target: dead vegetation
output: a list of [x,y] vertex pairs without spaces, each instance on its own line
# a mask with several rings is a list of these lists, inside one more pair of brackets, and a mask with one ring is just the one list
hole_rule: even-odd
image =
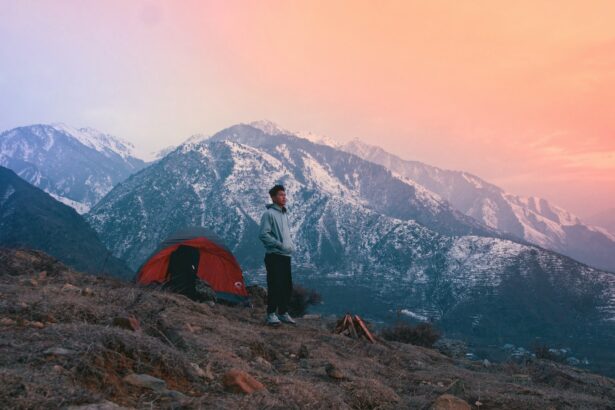
[[[274,329],[263,325],[264,305],[256,303],[253,309],[193,302],[184,296],[136,287],[113,279],[82,275],[66,268],[49,257],[38,252],[0,250],[0,404],[9,409],[58,408],[108,402],[127,407],[146,408],[390,409],[407,408],[428,409],[445,393],[466,401],[473,408],[488,409],[579,408],[608,409],[615,400],[615,381],[549,361],[541,361],[523,366],[509,364],[485,366],[478,362],[446,357],[434,350],[393,341],[384,343],[332,333],[335,324],[319,320],[300,320],[296,327],[284,326]],[[228,386],[229,374],[264,385],[248,395]],[[134,317],[140,324],[136,328],[129,321],[116,319]],[[148,387],[147,382],[152,380],[165,388]]]

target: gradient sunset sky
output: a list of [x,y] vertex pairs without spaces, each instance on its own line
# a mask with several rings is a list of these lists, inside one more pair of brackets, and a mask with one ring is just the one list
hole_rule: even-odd
[[77,127],[91,126],[133,142],[143,152],[179,143],[194,133],[209,134],[236,123],[267,118],[290,130],[308,130],[344,142],[356,137],[408,159],[419,160],[439,167],[469,171],[516,194],[542,196],[582,217],[615,206],[615,1],[236,1],[24,1],[0,0],[0,130],[36,123],[63,122]]

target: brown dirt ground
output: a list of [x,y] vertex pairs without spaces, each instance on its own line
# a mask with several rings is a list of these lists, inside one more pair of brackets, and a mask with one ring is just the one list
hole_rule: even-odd
[[[450,393],[481,409],[615,409],[615,380],[551,362],[539,361],[522,366],[509,363],[484,366],[480,363],[447,357],[434,350],[392,342],[374,344],[331,333],[332,324],[324,320],[298,320],[298,325],[269,328],[263,324],[264,310],[261,299],[252,308],[196,303],[180,295],[139,288],[113,279],[80,274],[69,269],[45,254],[34,251],[0,249],[0,402],[4,408],[57,408],[109,401],[121,406],[138,408],[329,409],[428,409],[440,394]],[[222,375],[232,368],[244,370],[265,385],[266,389],[249,395],[227,392],[222,385]],[[183,393],[188,398],[175,398],[124,383],[121,378],[132,372],[149,374],[166,381],[168,388]],[[136,332],[112,326],[113,318],[133,314],[140,322],[141,330]],[[335,381],[324,370],[329,363],[335,365],[346,377]],[[72,351],[62,355],[44,354],[46,349],[60,347]],[[301,344],[307,348],[308,358],[298,358]],[[204,372],[198,372],[192,364],[198,365]]]

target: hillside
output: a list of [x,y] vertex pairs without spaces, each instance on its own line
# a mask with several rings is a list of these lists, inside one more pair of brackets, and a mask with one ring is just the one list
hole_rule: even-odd
[[[7,407],[17,409],[71,407],[98,403],[100,408],[134,407],[143,408],[305,408],[360,409],[436,408],[448,399],[462,408],[498,409],[575,408],[609,409],[615,400],[615,380],[547,361],[533,360],[524,364],[515,363],[491,364],[447,357],[434,350],[393,342],[373,344],[332,333],[326,320],[300,319],[296,327],[267,328],[261,323],[265,312],[256,298],[254,308],[194,303],[182,296],[139,288],[113,279],[79,274],[40,252],[0,250],[0,402]],[[236,368],[257,380],[265,388],[248,395],[228,391],[228,371]],[[131,316],[138,320],[139,328],[133,332],[122,319]],[[338,373],[325,371],[332,366]]]
[[422,320],[432,320],[464,340],[485,346],[511,343],[528,347],[538,338],[551,345],[572,348],[581,358],[587,357],[593,369],[606,372],[615,370],[615,358],[610,347],[615,341],[615,275],[588,267],[562,255],[520,242],[491,236],[473,219],[451,210],[448,204],[437,201],[418,187],[395,177],[386,168],[333,148],[289,135],[272,136],[253,126],[240,125],[227,128],[208,139],[186,143],[155,164],[135,174],[117,186],[86,215],[104,243],[115,254],[136,269],[168,234],[184,226],[205,226],[223,238],[249,276],[264,281],[263,248],[258,238],[258,221],[268,202],[267,188],[282,181],[287,188],[291,232],[298,247],[292,261],[298,280],[327,296],[323,312],[339,314],[350,307],[374,321],[391,322],[398,308]]
[[74,209],[61,203],[40,189],[29,184],[7,168],[0,167],[0,246],[16,248],[23,247],[43,250],[71,266],[89,273],[98,274],[109,274],[126,278],[132,277],[133,273],[124,262],[114,257],[101,242],[96,233]]
[[564,254],[591,266],[615,272],[615,235],[608,232],[608,225],[594,220],[583,221],[572,213],[552,204],[543,198],[533,197],[524,197],[506,192],[501,188],[467,172],[442,169],[417,161],[405,160],[376,146],[370,145],[355,139],[338,148],[370,161],[384,166],[395,174],[414,181],[448,202],[457,210],[492,228],[509,233],[539,246]]
[[78,129],[60,123],[55,124],[38,124],[16,128],[0,133],[0,165],[11,169],[25,180],[49,193],[62,202],[74,208],[81,213],[86,212],[116,184],[146,166],[145,162],[136,157],[132,144],[110,135],[88,127]]

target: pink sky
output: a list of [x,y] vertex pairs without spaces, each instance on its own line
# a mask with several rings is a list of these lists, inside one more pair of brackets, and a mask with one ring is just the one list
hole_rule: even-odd
[[0,129],[38,122],[63,121],[76,126],[93,126],[129,139],[139,146],[154,149],[179,142],[195,132],[210,133],[235,123],[267,118],[287,128],[321,133],[343,142],[356,137],[406,157],[442,167],[470,171],[516,194],[541,196],[582,216],[615,206],[615,3],[570,1],[402,1],[398,2],[324,1],[158,2],[0,1]]

